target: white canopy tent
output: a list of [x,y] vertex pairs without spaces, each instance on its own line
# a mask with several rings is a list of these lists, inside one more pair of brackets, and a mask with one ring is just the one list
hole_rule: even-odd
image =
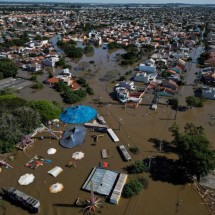
[[49,171],[47,172],[50,174],[55,177],[56,177],[64,170],[60,167],[57,166],[55,167]]
[[83,158],[84,157],[84,153],[82,152],[75,152],[74,154],[73,152],[72,158],[76,160],[79,160]]
[[57,182],[56,184],[52,184],[49,188],[49,191],[52,193],[57,193],[62,191],[64,187],[63,184]]
[[51,155],[56,153],[57,150],[54,148],[50,148],[49,150],[48,148],[47,154]]
[[27,185],[33,182],[35,177],[33,174],[28,174],[28,173],[20,177],[18,181],[20,185]]

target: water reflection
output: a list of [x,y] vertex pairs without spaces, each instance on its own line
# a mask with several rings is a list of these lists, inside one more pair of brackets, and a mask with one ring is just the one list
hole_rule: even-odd
[[57,43],[60,39],[61,41],[62,36],[61,38],[61,35],[57,35],[53,37],[49,40],[52,44],[56,51],[59,55],[65,54],[64,51],[57,46]]

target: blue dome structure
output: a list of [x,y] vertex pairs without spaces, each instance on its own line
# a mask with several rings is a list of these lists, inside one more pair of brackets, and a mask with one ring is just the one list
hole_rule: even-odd
[[80,145],[83,144],[85,138],[87,133],[87,128],[84,128],[86,127],[80,125],[76,125],[71,128],[67,129],[64,133],[60,141],[60,145],[66,148],[72,148]]
[[75,106],[73,106],[66,109],[65,110],[64,112],[60,114],[60,120],[64,122],[64,123],[73,124],[83,124],[87,122],[88,122],[96,117],[97,113],[97,111],[93,108],[89,106],[79,105]]

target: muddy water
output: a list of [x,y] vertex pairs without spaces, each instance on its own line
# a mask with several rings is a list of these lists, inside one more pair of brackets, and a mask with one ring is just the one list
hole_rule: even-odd
[[[25,152],[19,152],[16,156],[16,160],[10,164],[15,168],[6,170],[1,173],[0,182],[1,186],[14,186],[23,191],[39,199],[41,203],[41,209],[40,214],[57,214],[61,215],[74,214],[79,214],[80,209],[72,207],[71,204],[79,197],[85,200],[90,194],[80,189],[91,170],[95,166],[101,161],[101,149],[105,148],[110,151],[111,157],[107,160],[110,169],[116,170],[123,172],[128,163],[123,162],[116,149],[117,144],[113,142],[107,135],[99,139],[99,142],[95,145],[92,138],[93,132],[88,132],[86,140],[82,146],[72,149],[65,149],[59,146],[57,140],[50,140],[47,133],[39,134],[47,137],[43,140],[35,139],[35,143],[33,147]],[[137,109],[122,109],[121,105],[113,102],[110,107],[110,115],[107,116],[107,110],[105,106],[101,107],[96,107],[99,113],[103,114],[109,125],[113,128],[120,139],[120,142],[130,147],[137,146],[140,148],[140,155],[132,156],[134,160],[157,155],[166,155],[170,158],[175,158],[175,155],[171,153],[166,154],[162,152],[160,153],[149,140],[149,138],[155,138],[170,141],[171,139],[168,128],[174,121],[170,118],[174,116],[173,110],[161,106],[156,114],[148,109],[148,107],[141,106]],[[190,186],[172,185],[171,183],[152,180],[149,175],[144,174],[149,180],[149,189],[143,190],[140,195],[129,200],[121,199],[120,203],[117,207],[104,202],[101,211],[102,214],[113,214],[117,209],[117,214],[128,215],[134,214],[140,215],[144,214],[148,215],[165,214],[171,215],[176,213],[181,215],[192,214],[200,214],[204,215],[208,214],[207,210],[195,190]],[[41,155],[52,160],[52,163],[43,165],[34,170],[26,168],[24,164],[32,158],[36,154]],[[71,160],[72,153],[76,151],[83,151],[85,154],[85,158],[76,162],[78,168],[68,168],[64,166]],[[17,181],[21,175],[26,173],[33,173],[36,177],[34,182],[27,186],[20,186]],[[52,183],[60,182],[64,184],[64,190],[58,194],[50,194],[48,188]],[[6,202],[2,202],[7,209],[7,214],[26,214],[28,213]],[[46,172],[55,166],[61,166],[64,170],[56,179]],[[47,155],[46,150],[51,147],[57,148],[57,153],[54,155]],[[119,131],[118,117],[123,119],[124,123]],[[186,118],[185,113],[179,117],[178,123],[182,123],[184,117]],[[161,120],[168,117],[171,120]],[[66,129],[62,125],[61,130]],[[177,206],[179,199],[181,204]],[[193,114],[197,114],[195,110]]]
[[[193,108],[185,112],[178,112],[175,120],[175,111],[164,105],[159,105],[156,112],[149,110],[148,104],[153,95],[147,95],[143,103],[137,109],[125,108],[116,101],[112,100],[109,95],[112,89],[112,83],[106,86],[106,82],[100,80],[102,76],[110,69],[114,68],[123,74],[131,68],[122,68],[114,63],[115,53],[110,53],[110,63],[106,57],[108,52],[101,48],[94,53],[103,56],[100,63],[100,57],[96,56],[86,57],[77,63],[71,62],[77,67],[91,60],[97,61],[95,68],[99,71],[89,77],[88,81],[95,91],[95,95],[87,98],[82,104],[90,105],[96,108],[99,113],[103,115],[110,127],[114,129],[120,140],[120,143],[113,143],[107,134],[103,137],[95,144],[92,137],[95,133],[89,131],[85,142],[82,146],[71,149],[65,149],[59,146],[58,140],[50,140],[47,133],[41,133],[38,137],[42,135],[46,137],[43,141],[35,137],[35,145],[25,152],[17,152],[15,161],[9,163],[15,168],[2,171],[0,175],[0,186],[13,186],[39,199],[41,203],[41,215],[51,214],[55,215],[80,214],[81,209],[72,207],[72,203],[79,197],[83,200],[89,198],[90,194],[80,189],[93,167],[98,165],[102,161],[101,156],[101,149],[107,148],[110,152],[111,156],[107,161],[109,164],[109,168],[121,172],[125,172],[124,168],[130,163],[123,162],[116,149],[117,144],[124,144],[127,148],[136,146],[140,148],[140,154],[136,155],[132,155],[133,160],[141,159],[157,155],[164,156],[175,159],[176,155],[170,152],[164,152],[159,150],[150,140],[150,138],[166,141],[171,141],[172,137],[167,129],[176,121],[182,127],[187,122],[192,122],[197,125],[202,125],[206,130],[207,136],[214,145],[214,136],[213,136],[215,120],[210,117],[209,114],[214,114],[214,101],[206,101],[204,108],[199,109]],[[103,201],[103,208],[96,210],[102,214],[110,215],[114,213],[121,215],[173,215],[177,214],[182,215],[205,215],[209,214],[207,209],[201,200],[197,192],[193,189],[192,185],[174,185],[166,180],[154,180],[153,177],[147,174],[143,174],[149,181],[149,186],[147,190],[143,190],[141,194],[128,200],[122,198],[118,206],[113,205],[106,203],[104,198],[100,197]],[[31,94],[26,88],[19,93],[25,98],[31,99],[33,94],[34,99],[38,99],[42,98],[52,100],[60,100],[59,95],[47,87],[42,91]],[[34,170],[26,168],[24,164],[32,158],[36,154],[40,155],[52,160],[52,163],[43,165]],[[83,151],[85,154],[85,158],[76,162],[77,168],[68,168],[64,166],[71,160],[72,153],[76,151]],[[21,215],[29,214],[27,212],[5,201],[1,202],[6,208],[6,215],[16,214]],[[27,186],[20,186],[17,181],[21,175],[26,173],[33,173],[36,177],[34,182]],[[64,183],[64,189],[61,193],[55,194],[50,194],[48,190],[49,186],[57,182]],[[64,170],[56,179],[46,172],[55,166],[61,166]],[[46,150],[51,147],[57,148],[57,153],[54,155],[47,155]],[[92,101],[99,96],[102,101],[104,106],[99,106]],[[78,71],[80,75],[86,76],[87,70],[83,71]],[[121,118],[122,123],[119,131],[119,118]],[[61,131],[67,128],[61,125]],[[94,65],[90,65],[93,69]]]

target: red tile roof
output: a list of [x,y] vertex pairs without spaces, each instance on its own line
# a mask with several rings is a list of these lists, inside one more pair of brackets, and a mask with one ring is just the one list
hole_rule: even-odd
[[46,81],[51,84],[58,83],[59,82],[59,78],[53,77],[51,78],[50,78]]

